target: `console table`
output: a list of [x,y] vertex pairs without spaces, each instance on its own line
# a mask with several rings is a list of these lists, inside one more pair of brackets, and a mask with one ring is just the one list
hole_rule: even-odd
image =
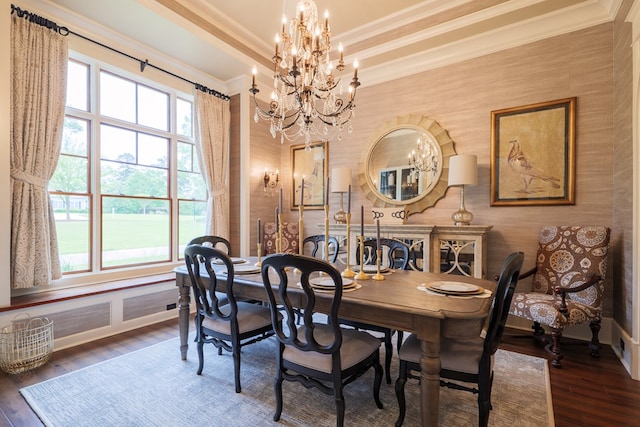
[[[422,271],[452,273],[471,277],[484,278],[486,274],[487,264],[487,234],[492,227],[486,225],[450,226],[401,224],[380,224],[380,231],[381,237],[397,239],[407,243],[415,256],[410,264],[412,269]],[[360,224],[352,224],[350,236],[346,236],[346,224],[329,224],[329,234],[343,240],[350,239],[350,261],[352,265],[357,264],[355,256],[357,237],[360,233]],[[374,238],[376,234],[376,224],[364,224],[364,234],[366,238]]]

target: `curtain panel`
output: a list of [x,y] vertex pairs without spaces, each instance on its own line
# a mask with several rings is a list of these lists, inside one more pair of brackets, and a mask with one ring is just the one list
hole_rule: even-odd
[[213,95],[196,89],[195,104],[196,149],[198,156],[200,169],[208,192],[206,233],[229,239],[229,185],[228,181],[229,157],[229,143],[230,111],[229,102]]
[[56,169],[61,146],[65,108],[68,51],[66,38],[55,31],[13,15],[11,33],[11,155],[11,204],[12,213],[11,236],[11,288],[26,288],[49,285],[51,281],[61,277],[61,271],[54,215],[48,191],[48,184]]

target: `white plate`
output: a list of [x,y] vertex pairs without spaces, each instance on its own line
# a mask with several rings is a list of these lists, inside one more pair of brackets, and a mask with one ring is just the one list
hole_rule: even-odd
[[[369,265],[365,264],[363,267],[364,272],[367,273],[377,273],[377,266],[375,265]],[[390,270],[386,267],[381,267],[380,270],[381,273],[385,273],[389,271]],[[353,267],[354,271],[358,272],[360,269],[360,267],[361,266],[357,265]]]
[[[314,277],[316,278],[310,278],[309,282],[312,286],[326,289],[331,288],[331,289],[335,287],[335,284],[331,278]],[[349,287],[353,284],[352,280],[347,278],[343,278],[343,288]]]
[[260,268],[255,266],[256,265],[248,264],[240,264],[234,266],[234,273],[237,274],[251,274],[260,273]]
[[478,286],[466,283],[460,282],[433,282],[426,286],[430,289],[441,292],[454,293],[460,294],[475,293],[479,292],[481,290]]
[[[233,264],[242,264],[247,263],[247,260],[243,258],[231,257],[230,260],[231,260]],[[223,263],[224,262],[220,259],[218,258],[214,260],[213,263],[217,265],[222,265]]]

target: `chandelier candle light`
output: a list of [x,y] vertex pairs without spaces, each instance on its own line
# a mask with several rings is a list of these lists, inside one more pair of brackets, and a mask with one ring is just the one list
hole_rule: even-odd
[[253,97],[255,105],[254,121],[258,122],[260,117],[270,121],[270,132],[274,139],[279,132],[281,144],[285,140],[292,141],[303,135],[308,149],[313,137],[328,140],[337,135],[338,140],[342,139],[341,131],[346,127],[349,133],[353,132],[350,121],[353,114],[355,95],[359,85],[357,68],[358,64],[355,59],[353,77],[346,90],[342,83],[342,73],[345,68],[342,45],[339,46],[339,58],[336,66],[330,55],[331,50],[330,31],[328,11],[324,13],[324,22],[320,22],[316,4],[311,0],[303,0],[298,3],[295,17],[291,19],[287,29],[287,19],[283,16],[281,33],[275,35],[275,53],[273,57],[273,89],[268,107],[264,108],[259,105],[256,95],[259,91],[256,82],[257,67],[253,67],[252,85],[249,90]]
[[477,185],[477,156],[470,154],[463,154],[450,157],[449,162],[448,186],[460,186],[460,206],[458,210],[452,214],[452,218],[456,226],[465,225],[470,225],[473,218],[473,214],[466,210],[464,200],[464,189],[465,185]]

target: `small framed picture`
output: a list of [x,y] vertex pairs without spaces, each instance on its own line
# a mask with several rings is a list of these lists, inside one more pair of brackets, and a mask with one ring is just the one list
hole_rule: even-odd
[[308,147],[304,144],[291,146],[292,184],[292,193],[291,198],[292,204],[291,209],[296,209],[302,204],[305,209],[323,209],[326,203],[326,183],[328,175],[328,143],[325,141],[311,143]]

